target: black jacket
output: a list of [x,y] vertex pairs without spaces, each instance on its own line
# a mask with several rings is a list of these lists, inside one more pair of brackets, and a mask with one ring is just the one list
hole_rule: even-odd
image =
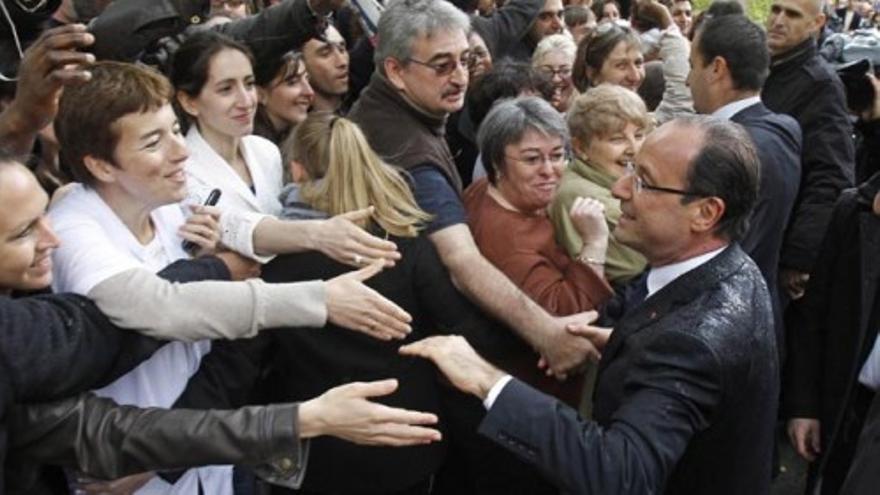
[[853,130],[846,110],[843,84],[835,72],[817,53],[814,40],[810,38],[791,51],[773,59],[769,75],[762,92],[762,100],[771,111],[790,115],[798,121],[803,132],[802,171],[799,193],[788,229],[785,235],[780,263],[784,267],[806,272],[811,272],[834,206],[842,190],[852,185],[854,162]]
[[[127,0],[120,2],[113,2],[91,23],[90,28],[96,39],[92,49],[97,58],[132,62],[140,58],[146,50],[155,48],[155,43],[162,38],[178,35],[191,26],[200,24],[206,20],[209,3],[205,0]],[[253,16],[216,26],[213,29],[244,42],[249,46],[257,62],[275,57],[300,46],[323,30],[325,19],[314,16],[306,0],[285,0],[279,4],[268,8]]]
[[734,122],[743,125],[754,142],[761,163],[758,200],[750,219],[749,230],[741,243],[743,248],[753,259],[763,274],[772,298],[778,350],[784,349],[781,304],[778,293],[777,274],[784,232],[797,195],[801,176],[801,154],[802,144],[800,128],[795,120],[789,116],[773,113],[760,102],[740,111],[730,119]]
[[480,432],[539,468],[567,494],[645,494],[649,493],[735,495],[769,493],[773,436],[778,390],[777,358],[769,299],[763,278],[751,259],[735,244],[711,260],[676,279],[627,313],[615,327],[601,358],[595,393],[594,422],[584,422],[573,410],[515,380],[504,388],[481,426]]
[[868,180],[871,176],[880,171],[880,119],[868,122],[858,121],[855,127],[858,133],[856,152],[856,183],[861,184]]
[[841,490],[841,495],[874,495],[880,485],[880,394],[877,394],[867,415],[856,453],[849,472]]
[[838,435],[845,413],[852,399],[858,376],[878,334],[880,302],[879,292],[880,264],[876,255],[880,250],[880,218],[872,213],[871,206],[874,196],[880,189],[880,175],[876,175],[858,189],[846,190],[837,205],[805,298],[806,325],[792,333],[784,387],[783,412],[785,417],[803,417],[820,419],[822,455],[818,462],[820,474],[825,461],[841,440]]
[[[215,343],[175,407],[201,407],[206,404],[226,404],[236,407],[247,402],[268,403],[298,401],[313,398],[336,386],[351,382],[396,378],[400,386],[394,394],[376,400],[388,405],[441,414],[438,384],[433,366],[425,360],[402,357],[397,352],[398,346],[438,333],[459,333],[469,338],[477,348],[492,355],[499,351],[500,341],[511,341],[504,330],[491,328],[491,324],[455,289],[433,245],[425,235],[414,239],[394,239],[403,257],[394,268],[386,269],[365,283],[399,305],[413,317],[413,332],[403,341],[385,342],[329,323],[322,329],[281,329],[264,332],[251,342],[237,341]],[[405,448],[359,446],[333,437],[321,437],[311,441],[308,465],[302,489],[322,493],[384,493],[400,491],[426,479],[438,470],[447,450],[445,442]],[[269,282],[287,282],[335,277],[352,269],[315,252],[277,257],[263,268],[263,278]],[[218,390],[215,384],[224,384],[224,390]],[[441,431],[446,428],[441,416]]]
[[[0,412],[6,423],[8,406],[14,403],[34,403],[62,398],[109,384],[147,358],[164,343],[114,326],[89,299],[72,295],[51,295],[17,300],[0,297],[0,305],[7,305],[11,309],[0,308],[0,324],[4,325],[0,364],[8,363],[8,369],[0,375]],[[13,465],[3,465],[14,470],[14,490],[31,494],[39,492],[34,462],[49,461],[62,461],[67,464],[114,463],[116,452],[99,443],[92,443],[76,434],[63,434],[63,428],[52,428],[45,424],[43,433],[51,438],[40,439],[43,451],[51,453],[50,460],[36,455],[19,455],[12,450]],[[180,260],[167,267],[157,274],[169,280],[180,282],[208,279],[229,279],[230,274],[224,263],[214,256],[192,260]],[[23,407],[15,413],[18,427],[12,429],[10,442],[13,446],[31,444],[41,434],[36,427],[22,428],[21,417],[42,418],[67,416],[71,414],[69,401],[59,403],[33,404]],[[7,441],[6,433],[0,426],[0,462],[4,457]],[[6,480],[0,476],[0,494],[7,488]],[[109,423],[101,425],[111,429],[115,424]],[[4,357],[8,349],[10,357]]]

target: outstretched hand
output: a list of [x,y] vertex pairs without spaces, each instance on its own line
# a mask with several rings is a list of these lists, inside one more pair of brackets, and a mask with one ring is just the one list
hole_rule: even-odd
[[395,261],[401,257],[394,242],[378,238],[368,233],[358,225],[363,223],[373,215],[373,206],[363,209],[345,213],[322,221],[320,234],[316,240],[317,248],[321,252],[339,262],[360,268],[377,260],[382,260],[386,266],[394,266]]
[[326,283],[326,287],[328,319],[336,325],[359,331],[381,340],[400,339],[404,338],[412,331],[409,323],[413,320],[406,311],[371,288],[366,286],[363,282],[380,272],[384,266],[383,260],[376,260],[368,266],[333,278]]
[[394,392],[398,386],[397,380],[390,379],[381,381],[351,383],[333,388],[316,398],[302,403],[299,408],[300,437],[307,438],[323,435],[334,436],[357,444],[366,445],[404,446],[428,444],[442,439],[440,431],[423,426],[437,424],[438,418],[433,414],[390,407],[369,401],[370,398],[385,396]]
[[399,350],[400,354],[424,358],[431,360],[449,380],[454,386],[463,391],[484,399],[492,387],[505,374],[480,357],[464,338],[460,336],[444,336],[434,336],[403,346]]

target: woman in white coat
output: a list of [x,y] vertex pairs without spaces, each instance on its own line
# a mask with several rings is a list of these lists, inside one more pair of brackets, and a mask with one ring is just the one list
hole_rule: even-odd
[[399,256],[393,243],[372,236],[351,223],[371,215],[368,209],[324,220],[288,221],[276,219],[282,208],[278,199],[283,183],[281,158],[276,146],[264,138],[252,135],[257,102],[252,57],[247,47],[219,33],[208,31],[188,38],[175,53],[170,74],[182,116],[190,124],[186,138],[191,157],[187,172],[192,202],[202,202],[213,188],[223,191],[218,206],[223,212],[221,219],[221,240],[228,247],[263,262],[274,254],[316,249],[341,262],[359,266],[381,258],[392,264]]

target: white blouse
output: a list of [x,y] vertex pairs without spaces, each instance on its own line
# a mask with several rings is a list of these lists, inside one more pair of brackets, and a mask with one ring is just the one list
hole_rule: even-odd
[[279,198],[283,183],[282,161],[278,148],[271,142],[261,137],[253,135],[241,138],[241,152],[254,184],[253,192],[234,170],[203,138],[196,126],[192,126],[185,137],[191,156],[186,168],[189,192],[188,203],[202,204],[212,189],[217,188],[223,192],[217,205],[222,210],[221,221],[221,241],[230,248],[244,255],[262,262],[268,261],[271,257],[257,256],[253,244],[253,234],[257,224],[266,217],[279,215],[282,208]]

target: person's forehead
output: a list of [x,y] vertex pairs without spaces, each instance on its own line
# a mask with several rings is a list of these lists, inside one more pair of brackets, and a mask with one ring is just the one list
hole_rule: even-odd
[[689,0],[680,0],[673,3],[673,13],[680,12],[689,12],[693,9]]
[[542,13],[547,12],[557,12],[563,10],[563,5],[562,0],[546,0],[543,7],[541,11]]
[[445,55],[458,56],[469,49],[469,44],[465,33],[460,30],[455,29],[451,30],[442,30],[429,33],[421,34],[415,38],[412,47],[413,54],[422,59],[427,60],[437,56]]
[[692,126],[685,126],[669,123],[659,128],[648,135],[636,157],[636,161],[646,174],[655,177],[663,177],[667,182],[675,181],[684,182],[688,164],[695,158],[702,145],[702,135],[700,131]]
[[640,59],[642,56],[641,52],[636,46],[626,43],[626,41],[620,41],[609,54],[607,58],[607,61],[612,63]]
[[241,78],[252,75],[253,70],[250,62],[247,56],[242,52],[237,49],[228,48],[220,51],[213,56],[209,64],[208,77],[208,82],[214,82],[227,79],[236,78]]
[[818,14],[819,13],[817,0],[774,0],[771,4],[772,7],[776,7],[785,10],[793,11],[805,17]]
[[123,115],[112,123],[111,127],[119,139],[119,142],[128,141],[136,141],[153,131],[160,130],[172,125],[177,121],[176,116],[170,103],[166,103],[158,108],[148,109],[142,112],[134,112]]

